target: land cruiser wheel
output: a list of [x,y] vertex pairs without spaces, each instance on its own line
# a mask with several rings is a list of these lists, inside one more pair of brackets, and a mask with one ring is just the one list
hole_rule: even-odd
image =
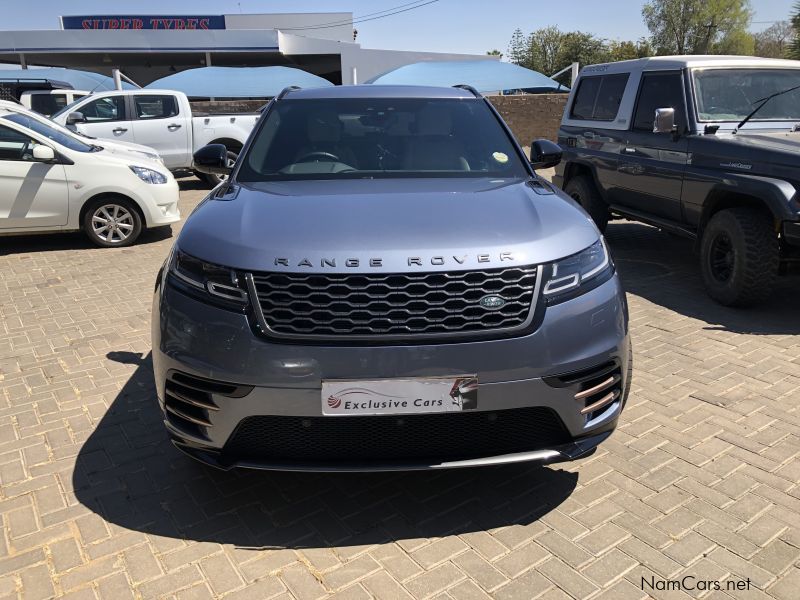
[[609,210],[607,205],[603,201],[590,178],[584,175],[580,175],[570,179],[564,189],[565,192],[579,203],[590,216],[598,228],[601,232],[605,231],[609,220]]
[[83,230],[94,244],[104,247],[122,247],[131,245],[138,237],[142,230],[142,220],[138,211],[130,200],[120,197],[106,197],[92,201],[86,209],[83,218]]
[[719,211],[713,216],[706,227],[701,240],[701,268],[706,290],[713,299],[726,306],[750,306],[765,300],[770,294],[778,273],[779,261],[779,243],[769,214],[752,208],[741,207]]
[[[227,175],[206,174],[197,174],[202,179],[211,187],[216,187],[218,184],[227,179]],[[239,155],[235,152],[227,151],[227,161],[230,168],[234,166]]]

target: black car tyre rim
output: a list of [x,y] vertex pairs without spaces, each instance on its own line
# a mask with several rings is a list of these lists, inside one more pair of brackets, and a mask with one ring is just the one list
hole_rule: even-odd
[[735,262],[735,251],[731,240],[727,233],[720,233],[715,237],[711,243],[710,260],[710,268],[712,276],[719,282],[726,282],[730,280],[733,275]]

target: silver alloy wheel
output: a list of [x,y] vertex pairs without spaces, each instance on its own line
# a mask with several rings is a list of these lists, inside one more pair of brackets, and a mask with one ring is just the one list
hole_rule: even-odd
[[107,204],[99,207],[95,210],[92,216],[92,226],[94,234],[100,239],[111,244],[118,244],[124,242],[130,235],[133,232],[135,223],[133,216],[127,208],[118,204]]

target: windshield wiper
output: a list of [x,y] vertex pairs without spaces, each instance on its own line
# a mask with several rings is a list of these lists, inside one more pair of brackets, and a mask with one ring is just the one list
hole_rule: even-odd
[[745,125],[752,117],[772,99],[776,97],[790,92],[795,90],[800,89],[800,85],[798,85],[775,93],[755,101],[753,104],[760,103],[757,107],[750,112],[737,126],[732,133],[737,133],[739,129]]

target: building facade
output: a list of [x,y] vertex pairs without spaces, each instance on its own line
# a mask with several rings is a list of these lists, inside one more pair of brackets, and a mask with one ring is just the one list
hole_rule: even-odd
[[493,59],[484,55],[473,55],[373,49],[362,48],[354,39],[353,14],[348,12],[334,13],[233,14],[229,15],[77,15],[60,17],[60,29],[27,31],[0,31],[0,63],[73,68],[109,74],[116,68],[141,86],[174,72],[204,66],[258,66],[281,65],[297,67],[323,77],[335,84],[356,83],[403,65],[426,60]]

